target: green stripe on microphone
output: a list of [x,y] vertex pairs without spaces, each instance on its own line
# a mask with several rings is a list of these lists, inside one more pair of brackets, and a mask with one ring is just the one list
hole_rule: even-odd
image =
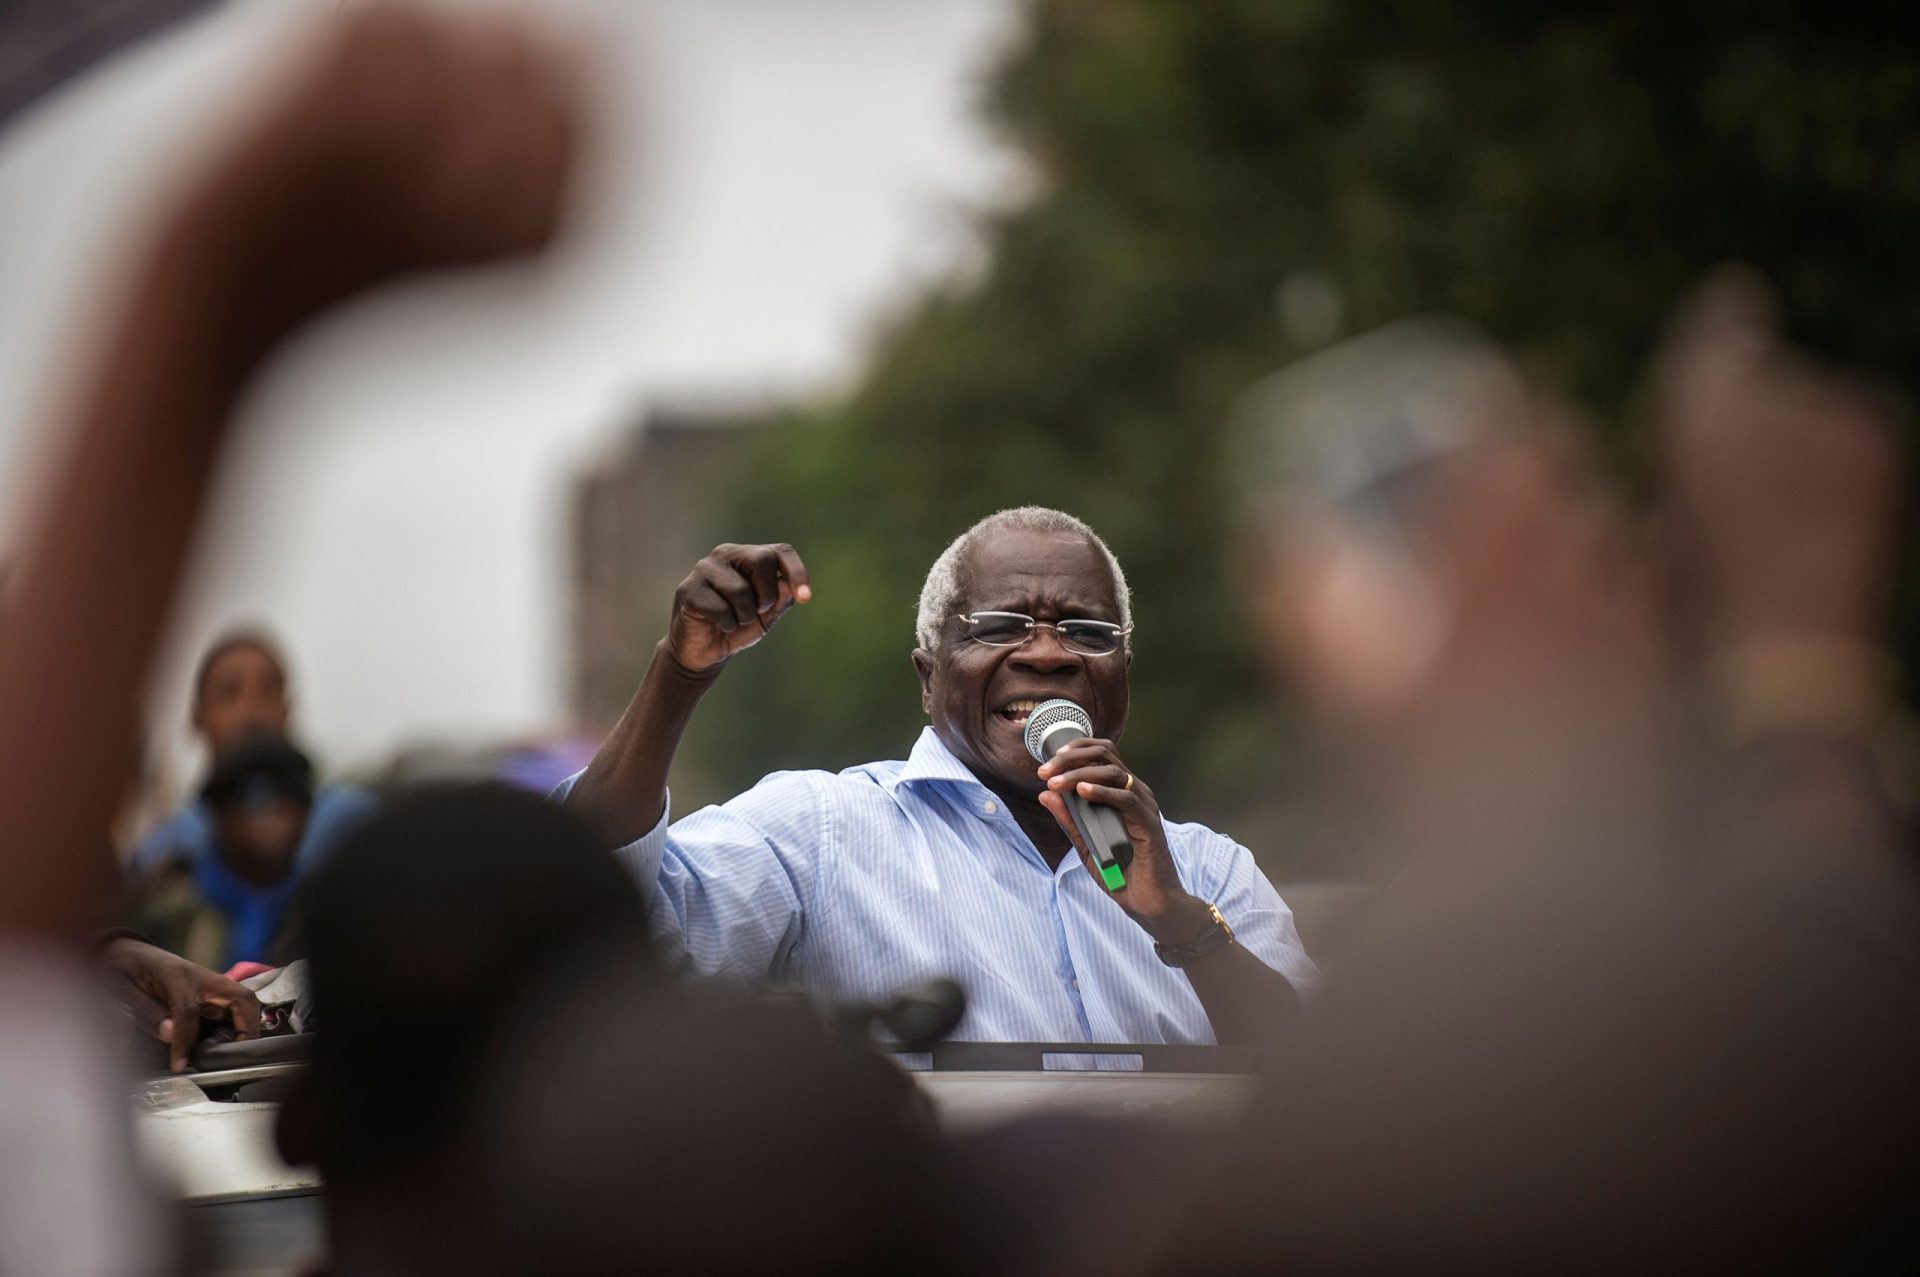
[[1102,869],[1102,877],[1108,889],[1116,891],[1123,888],[1126,884],[1122,868],[1117,864],[1109,864]]

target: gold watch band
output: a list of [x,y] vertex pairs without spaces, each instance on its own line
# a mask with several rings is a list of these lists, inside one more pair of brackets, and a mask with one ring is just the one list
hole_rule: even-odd
[[1164,964],[1174,967],[1184,967],[1216,950],[1234,942],[1233,929],[1214,902],[1207,902],[1212,921],[1208,928],[1193,940],[1182,946],[1154,945],[1155,953]]

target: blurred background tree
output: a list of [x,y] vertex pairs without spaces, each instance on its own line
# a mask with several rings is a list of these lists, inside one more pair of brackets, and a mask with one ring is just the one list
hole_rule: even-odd
[[[723,797],[772,769],[904,756],[922,720],[907,657],[923,572],[946,541],[989,510],[1034,501],[1075,511],[1106,535],[1133,579],[1139,627],[1127,758],[1154,782],[1170,815],[1216,822],[1253,846],[1277,877],[1338,870],[1302,833],[1305,773],[1282,715],[1262,695],[1239,583],[1225,441],[1236,404],[1255,381],[1319,345],[1415,312],[1451,311],[1478,323],[1594,412],[1608,454],[1631,481],[1645,440],[1644,365],[1676,300],[1718,262],[1758,265],[1781,290],[1797,338],[1920,390],[1913,312],[1920,262],[1911,241],[1920,192],[1920,67],[1904,5],[1530,3],[1525,0],[1035,0],[1022,37],[990,80],[986,110],[1035,171],[1032,197],[984,220],[985,268],[923,294],[879,337],[866,378],[842,403],[792,416],[711,500],[714,540],[790,539],[811,563],[819,599],[730,672],[688,742],[697,798]],[[1899,611],[1899,650],[1909,666],[1920,643],[1911,566]]]

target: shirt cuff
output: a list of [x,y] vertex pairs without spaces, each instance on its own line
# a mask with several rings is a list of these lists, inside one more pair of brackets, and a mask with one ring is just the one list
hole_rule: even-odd
[[[653,828],[639,838],[614,850],[615,857],[625,866],[645,892],[650,892],[657,880],[666,852],[671,811],[671,790],[665,791],[660,819]],[[550,800],[564,805],[573,788],[584,773],[584,769],[560,781],[548,795]]]

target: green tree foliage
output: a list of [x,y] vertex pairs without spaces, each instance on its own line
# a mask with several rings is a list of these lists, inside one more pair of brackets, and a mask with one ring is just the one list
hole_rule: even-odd
[[[1411,313],[1445,311],[1472,318],[1597,412],[1611,454],[1632,473],[1643,365],[1674,302],[1714,264],[1736,258],[1760,266],[1780,288],[1799,338],[1916,388],[1914,213],[1920,205],[1920,71],[1905,5],[1538,3],[1534,0],[1038,0],[988,91],[990,119],[1033,166],[1037,192],[1018,207],[983,219],[986,268],[920,296],[878,341],[867,377],[846,400],[776,431],[715,524],[729,539],[791,539],[813,564],[819,600],[730,672],[690,746],[701,772],[728,791],[771,769],[901,756],[922,720],[908,658],[914,601],[926,566],[949,538],[992,508],[1037,501],[1078,512],[1108,537],[1134,580],[1139,632],[1127,757],[1156,784],[1168,809],[1285,842],[1285,826],[1259,817],[1285,799],[1287,736],[1262,698],[1236,564],[1225,440],[1236,403],[1252,383],[1334,333],[1283,321],[1288,288],[1338,302],[1337,328],[1350,334]],[[1282,847],[1269,868],[1309,872],[1317,865]],[[1920,634],[1906,608],[1903,652]]]

